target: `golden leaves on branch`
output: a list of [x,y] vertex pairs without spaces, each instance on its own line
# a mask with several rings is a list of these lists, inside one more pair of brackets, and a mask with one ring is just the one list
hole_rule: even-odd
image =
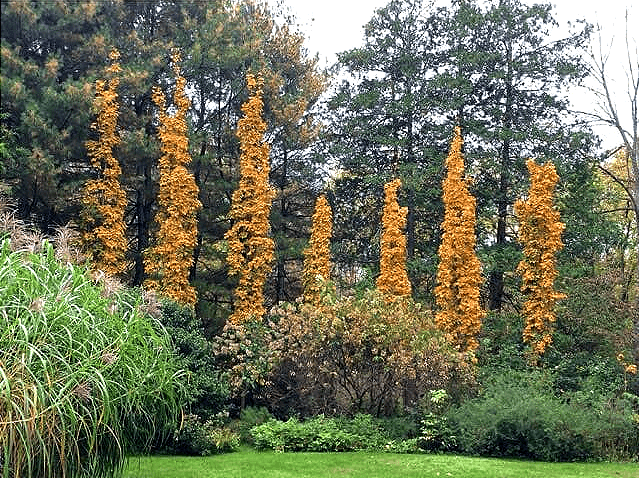
[[330,271],[331,267],[330,258],[330,240],[332,236],[332,211],[324,195],[322,195],[316,200],[315,209],[312,219],[311,233],[308,248],[304,250],[304,270],[303,274],[304,294],[304,301],[317,306],[321,304],[321,294],[322,284],[330,280]]
[[241,323],[251,320],[261,320],[265,313],[263,291],[263,286],[272,267],[274,247],[274,242],[268,235],[270,226],[269,215],[275,193],[269,184],[269,147],[262,139],[267,126],[261,116],[263,108],[262,93],[262,79],[247,74],[247,84],[250,94],[248,99],[242,106],[244,117],[239,120],[236,134],[240,142],[240,179],[238,187],[233,193],[231,208],[229,214],[234,221],[233,225],[225,235],[228,245],[227,260],[231,275],[239,276],[239,282],[235,290],[234,311],[229,320],[233,323]]
[[555,187],[559,179],[553,164],[549,162],[544,165],[538,165],[532,160],[528,160],[527,165],[531,179],[528,200],[518,201],[513,206],[519,221],[519,241],[523,246],[524,259],[518,264],[517,271],[522,277],[521,290],[528,296],[522,308],[526,323],[523,333],[524,342],[529,343],[535,356],[541,355],[552,342],[553,325],[555,321],[554,306],[557,301],[566,296],[554,290],[554,282],[557,276],[555,264],[555,254],[563,248],[561,235],[565,227],[560,220],[560,214],[553,205],[553,196]]
[[156,215],[155,220],[159,228],[155,238],[155,245],[147,250],[144,260],[145,270],[149,277],[147,286],[156,290],[178,302],[193,306],[196,302],[196,292],[189,282],[189,272],[193,262],[193,251],[197,244],[197,211],[202,207],[198,197],[199,191],[193,176],[185,166],[192,160],[188,149],[187,123],[186,116],[190,103],[184,92],[186,81],[179,68],[180,56],[175,52],[172,57],[176,83],[173,100],[176,111],[173,117],[166,112],[166,99],[161,89],[154,87],[152,98],[159,110],[158,117],[159,121],[158,134],[161,144],[162,155],[159,161],[159,170],[160,174],[158,200],[159,209]]
[[406,269],[406,238],[404,232],[408,210],[407,207],[400,207],[397,200],[397,192],[402,183],[399,178],[385,184],[385,203],[382,218],[383,230],[380,243],[380,274],[377,280],[377,288],[388,297],[411,296],[411,286]]
[[91,253],[94,267],[110,275],[122,274],[127,268],[125,257],[127,246],[125,231],[124,214],[127,202],[126,194],[120,183],[121,169],[118,161],[113,155],[113,149],[121,142],[116,130],[119,113],[118,96],[117,91],[121,69],[118,63],[119,53],[114,49],[109,56],[112,62],[111,66],[106,69],[110,79],[96,81],[96,96],[93,104],[97,114],[96,121],[92,125],[92,129],[98,133],[99,139],[86,141],[87,152],[92,166],[100,172],[98,179],[89,180],[85,186],[82,199],[84,207],[82,214],[86,229],[82,237],[84,245]]
[[443,233],[439,251],[440,260],[437,273],[437,285],[435,289],[436,300],[439,310],[436,315],[436,323],[446,333],[449,340],[460,352],[473,352],[479,346],[476,337],[481,327],[481,322],[485,314],[480,305],[481,265],[475,253],[475,228],[476,220],[475,211],[476,201],[468,190],[468,181],[464,176],[464,159],[462,153],[462,140],[460,127],[456,127],[454,136],[446,163],[447,175],[443,182],[443,200],[445,208],[445,215],[442,225]]

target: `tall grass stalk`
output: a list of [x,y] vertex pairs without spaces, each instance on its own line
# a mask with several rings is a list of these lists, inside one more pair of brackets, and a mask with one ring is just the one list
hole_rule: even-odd
[[180,396],[179,373],[172,364],[172,347],[169,338],[159,322],[143,312],[143,304],[140,292],[122,288],[118,290],[93,281],[85,268],[56,261],[53,247],[44,241],[41,254],[23,250],[12,251],[9,239],[5,239],[0,246],[0,463],[2,478],[39,477],[112,477],[121,469],[127,452],[140,449],[160,430],[171,425],[178,415]]

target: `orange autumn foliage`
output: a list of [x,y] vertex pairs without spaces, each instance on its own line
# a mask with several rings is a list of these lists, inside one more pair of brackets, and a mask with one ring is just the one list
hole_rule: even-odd
[[84,188],[82,200],[84,207],[82,214],[86,227],[82,237],[85,248],[91,252],[94,267],[110,275],[117,275],[126,271],[127,265],[125,258],[127,243],[125,232],[124,214],[127,201],[126,194],[120,184],[121,169],[118,161],[113,155],[113,148],[121,142],[116,130],[119,112],[117,88],[120,82],[117,74],[122,72],[118,62],[119,53],[114,49],[109,56],[112,62],[106,73],[111,77],[108,81],[100,80],[96,81],[96,95],[93,106],[97,111],[97,118],[92,127],[99,135],[99,139],[86,141],[86,146],[92,166],[98,170],[99,178],[88,181]]
[[436,323],[446,334],[450,342],[461,352],[473,352],[479,346],[476,337],[481,327],[481,321],[485,314],[480,305],[481,266],[474,249],[476,244],[475,229],[476,219],[475,212],[476,200],[468,190],[468,179],[464,178],[464,159],[461,151],[463,142],[460,128],[456,127],[449,154],[446,160],[447,175],[443,182],[443,200],[445,208],[445,215],[442,225],[443,233],[439,251],[440,260],[437,273],[437,285],[435,289],[436,300],[439,310],[436,315]]
[[555,321],[554,306],[556,301],[566,296],[554,290],[554,282],[557,276],[555,264],[555,254],[564,247],[560,237],[565,227],[560,220],[560,215],[553,204],[553,193],[559,178],[552,163],[538,165],[532,160],[528,160],[527,165],[531,178],[529,196],[526,201],[516,201],[514,208],[519,221],[519,241],[523,246],[524,259],[518,264],[517,271],[522,277],[521,290],[528,296],[522,308],[526,323],[523,333],[523,340],[531,345],[533,353],[537,356],[541,355],[552,342],[553,325]]
[[181,303],[193,306],[196,302],[196,292],[189,282],[189,272],[193,262],[193,252],[197,242],[197,211],[202,207],[198,197],[199,192],[193,176],[185,167],[191,160],[188,148],[188,141],[186,115],[191,103],[185,94],[186,79],[181,75],[179,64],[180,56],[175,52],[172,58],[176,82],[173,100],[176,111],[172,116],[167,113],[165,96],[159,88],[154,88],[152,98],[159,111],[159,123],[158,134],[161,144],[162,155],[159,161],[159,170],[160,176],[158,198],[159,209],[156,215],[155,220],[159,228],[155,238],[155,245],[148,250],[144,258],[145,270],[149,277],[147,286]]
[[316,200],[315,209],[312,219],[311,235],[308,248],[304,250],[304,270],[303,274],[304,294],[304,301],[317,306],[321,303],[321,293],[322,283],[330,280],[330,271],[331,267],[330,258],[330,241],[332,234],[332,213],[331,208],[326,199],[323,195]]
[[267,126],[261,116],[263,108],[262,91],[262,79],[247,74],[247,83],[250,94],[249,99],[241,106],[245,116],[239,120],[236,134],[240,142],[240,179],[238,187],[233,193],[231,208],[229,214],[234,221],[233,225],[225,235],[228,245],[227,260],[231,275],[239,276],[239,282],[235,290],[234,310],[229,319],[231,323],[241,323],[251,320],[261,320],[265,312],[263,292],[263,286],[272,267],[274,248],[274,242],[269,236],[269,218],[274,192],[269,183],[269,147],[262,139]]
[[385,204],[382,217],[383,230],[380,243],[380,274],[376,282],[378,290],[388,297],[403,296],[411,296],[411,286],[406,269],[406,238],[404,232],[408,210],[406,207],[400,207],[397,200],[397,191],[402,184],[399,178],[385,184]]

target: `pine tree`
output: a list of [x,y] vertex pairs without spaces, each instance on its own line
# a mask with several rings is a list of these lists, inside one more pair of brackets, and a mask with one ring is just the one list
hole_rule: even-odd
[[316,305],[321,304],[321,286],[323,281],[329,281],[331,265],[330,260],[330,241],[332,234],[332,213],[331,208],[326,199],[323,195],[317,199],[312,220],[311,234],[308,247],[304,252],[304,272],[303,276],[304,288],[304,300],[309,303]]
[[179,53],[174,53],[172,59],[176,82],[173,100],[176,110],[172,117],[167,113],[164,93],[156,86],[153,91],[153,100],[159,111],[159,125],[158,134],[161,144],[162,155],[159,161],[159,174],[158,210],[155,220],[159,228],[155,240],[156,244],[148,250],[144,260],[146,273],[151,277],[147,282],[148,287],[155,289],[178,302],[194,306],[196,302],[196,292],[189,282],[189,270],[193,263],[193,251],[197,242],[197,212],[201,207],[198,197],[198,189],[193,176],[185,167],[191,160],[188,145],[186,114],[191,103],[185,94],[186,79],[181,75]]
[[557,276],[555,264],[555,255],[563,246],[561,235],[565,226],[560,220],[560,214],[553,204],[553,192],[559,178],[552,163],[548,162],[544,165],[538,165],[532,160],[528,160],[527,165],[531,179],[529,194],[527,201],[516,201],[515,212],[519,221],[519,241],[523,246],[524,259],[518,264],[517,271],[522,277],[521,291],[528,295],[523,307],[526,324],[523,333],[524,342],[529,343],[535,356],[541,355],[552,342],[553,325],[555,321],[554,306],[556,301],[566,296],[554,290],[554,282]]
[[383,231],[380,244],[380,274],[377,280],[377,288],[382,292],[390,296],[409,296],[411,292],[411,286],[406,269],[406,238],[404,233],[408,208],[399,206],[396,193],[401,185],[401,179],[396,179],[385,184],[385,202],[382,219]]
[[265,312],[264,306],[263,289],[267,276],[272,269],[274,242],[269,236],[269,218],[274,192],[269,183],[269,147],[262,139],[267,126],[261,116],[263,108],[262,93],[263,80],[247,73],[247,83],[250,94],[249,99],[241,106],[245,116],[238,121],[237,136],[240,142],[240,179],[238,187],[233,193],[231,208],[229,214],[234,221],[233,227],[224,235],[228,242],[228,251],[227,260],[231,275],[239,276],[239,282],[235,290],[234,310],[229,319],[231,323],[242,323],[252,319],[261,320]]
[[113,64],[106,69],[109,80],[97,80],[96,85],[96,95],[93,106],[97,111],[97,118],[92,127],[99,135],[99,139],[86,141],[86,146],[91,163],[99,172],[99,177],[88,181],[85,186],[82,199],[84,207],[82,215],[86,228],[83,234],[83,241],[87,250],[91,252],[94,267],[110,275],[123,274],[127,268],[125,256],[127,249],[124,216],[127,201],[126,194],[120,183],[121,170],[119,162],[113,155],[113,149],[121,142],[116,130],[119,113],[118,96],[117,91],[121,69],[118,62],[119,53],[114,49],[109,56]]
[[443,233],[439,251],[440,260],[437,273],[437,285],[435,289],[436,300],[439,310],[436,315],[436,323],[447,335],[452,344],[462,352],[473,351],[478,347],[476,336],[481,327],[481,320],[485,314],[479,303],[479,289],[481,282],[481,266],[474,249],[476,244],[475,231],[475,199],[468,191],[468,179],[464,178],[464,159],[461,151],[463,142],[460,128],[456,127],[449,154],[446,160],[447,175],[443,182],[443,198],[445,209],[445,214],[442,226]]

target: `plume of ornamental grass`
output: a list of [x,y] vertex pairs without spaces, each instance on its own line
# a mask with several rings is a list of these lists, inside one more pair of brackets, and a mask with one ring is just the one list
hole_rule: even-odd
[[142,298],[139,291],[116,287],[106,295],[102,284],[92,281],[85,268],[59,262],[50,243],[43,241],[43,253],[33,253],[26,250],[13,251],[6,236],[0,245],[0,393],[0,472],[1,478],[42,477],[112,477],[120,471],[127,453],[140,448],[161,430],[173,425],[179,411],[181,373],[172,366],[172,346],[168,336],[158,321],[141,312]]

